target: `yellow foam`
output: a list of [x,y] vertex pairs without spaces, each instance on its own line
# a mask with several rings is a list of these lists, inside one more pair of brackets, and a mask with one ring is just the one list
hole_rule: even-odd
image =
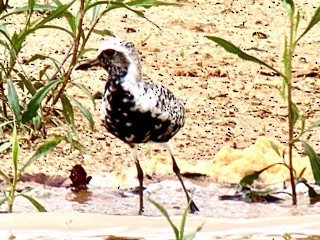
[[[214,156],[213,161],[197,161],[196,164],[191,164],[185,161],[177,159],[177,162],[182,173],[185,172],[199,173],[209,175],[213,182],[219,182],[238,183],[246,175],[262,169],[275,163],[283,163],[283,158],[272,148],[271,141],[281,154],[287,152],[287,148],[277,140],[261,136],[259,136],[253,145],[243,149],[234,149],[229,146],[225,146]],[[169,156],[160,155],[156,155],[150,159],[140,161],[141,166],[145,174],[163,176],[170,174],[174,174],[172,168],[172,162]],[[289,172],[287,168],[282,165],[276,165],[267,170],[260,175],[259,182],[267,184],[277,183],[289,179]],[[134,185],[137,186],[136,176],[137,174],[135,165],[133,163],[130,168],[115,173],[119,182],[115,184],[127,187]],[[306,166],[306,170],[303,176],[308,180],[312,182],[313,180],[310,164],[308,157],[301,157],[294,150],[293,155],[294,168],[299,174]],[[288,161],[286,153],[285,155],[285,161]]]
[[[241,150],[232,148],[228,146],[223,147],[216,155],[213,160],[213,170],[210,175],[214,181],[225,182],[239,182],[245,175],[262,169],[275,163],[283,163],[284,161],[282,157],[278,155],[272,147],[271,142],[276,146],[281,154],[284,152],[287,153],[287,148],[277,140],[261,136],[257,138],[257,139],[254,145]],[[287,180],[289,177],[289,172],[287,168],[282,165],[277,165],[270,168],[261,175],[261,181],[265,183],[274,183]],[[298,174],[302,169],[306,167],[306,170],[303,176],[312,181],[312,173],[308,157],[300,157],[294,150],[293,155],[293,165]],[[285,153],[285,161],[288,162],[288,157]]]

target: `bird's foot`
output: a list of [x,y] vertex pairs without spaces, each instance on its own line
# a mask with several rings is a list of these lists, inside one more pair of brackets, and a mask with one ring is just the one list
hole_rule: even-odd
[[201,211],[199,209],[193,201],[191,200],[189,207],[190,213],[193,213]]
[[142,215],[143,211],[144,213],[144,208],[143,207],[139,209],[138,214],[138,215]]

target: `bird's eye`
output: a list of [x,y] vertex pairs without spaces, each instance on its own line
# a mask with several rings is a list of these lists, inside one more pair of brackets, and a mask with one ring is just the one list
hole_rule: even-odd
[[110,57],[115,55],[116,53],[116,51],[112,49],[108,49],[104,51],[103,50],[103,54],[105,54],[105,55]]

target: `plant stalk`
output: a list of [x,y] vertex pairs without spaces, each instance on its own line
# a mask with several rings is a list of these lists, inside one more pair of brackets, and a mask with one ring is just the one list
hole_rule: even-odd
[[287,94],[288,114],[289,136],[289,140],[288,144],[289,150],[289,162],[290,182],[292,190],[292,201],[293,205],[297,205],[297,198],[296,193],[294,173],[293,164],[293,149],[295,141],[294,138],[294,115],[293,111],[292,92],[292,62],[293,54],[295,46],[294,40],[296,27],[295,24],[294,13],[292,13],[290,17],[290,30],[289,43],[285,47],[289,50],[287,51],[288,57],[287,62],[285,63],[287,82]]
[[80,10],[80,15],[77,27],[77,33],[75,41],[74,40],[73,51],[72,56],[68,71],[66,72],[65,77],[64,75],[65,80],[62,84],[62,85],[57,94],[53,100],[51,106],[54,106],[58,101],[61,95],[64,91],[67,84],[70,79],[70,76],[73,69],[76,63],[77,59],[78,51],[80,43],[80,41],[82,33],[82,27],[84,15],[84,4],[85,0],[81,0],[80,3],[80,7],[79,12]]

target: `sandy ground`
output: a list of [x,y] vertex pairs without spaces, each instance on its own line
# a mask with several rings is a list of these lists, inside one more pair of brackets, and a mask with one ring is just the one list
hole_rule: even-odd
[[[288,24],[285,10],[278,1],[212,1],[204,0],[194,1],[182,0],[179,7],[166,7],[152,8],[145,11],[146,16],[158,25],[162,31],[144,19],[138,17],[131,12],[120,10],[113,11],[100,22],[97,28],[110,30],[118,37],[133,41],[141,53],[144,74],[153,80],[166,86],[187,102],[187,117],[185,127],[173,138],[174,151],[179,162],[188,164],[189,168],[206,169],[209,164],[215,170],[211,177],[216,181],[226,181],[230,178],[234,183],[243,173],[241,164],[220,174],[214,160],[220,150],[228,146],[240,151],[253,145],[259,136],[265,136],[285,143],[287,131],[286,113],[285,104],[278,91],[272,86],[281,84],[279,77],[271,75],[269,70],[254,64],[240,60],[236,56],[229,54],[204,37],[210,35],[222,37],[234,43],[248,53],[263,59],[276,68],[281,69],[282,45],[285,28]],[[89,174],[101,174],[105,172],[112,172],[119,174],[134,165],[127,148],[123,143],[107,133],[100,123],[99,110],[100,100],[96,100],[96,107],[81,93],[71,86],[66,92],[74,96],[91,110],[96,125],[92,131],[79,112],[75,113],[79,141],[88,148],[85,154],[70,150],[68,145],[62,144],[50,154],[28,168],[28,173],[43,173],[50,176],[56,174],[67,177],[73,165],[82,164]],[[297,105],[308,117],[308,126],[319,117],[320,104],[318,96],[320,89],[319,80],[319,53],[314,49],[320,49],[319,35],[320,27],[317,26],[299,42],[294,60],[294,98]],[[38,52],[62,59],[65,50],[71,41],[65,35],[43,29],[35,37],[28,40],[27,47],[21,56],[27,60],[31,53]],[[73,72],[74,81],[85,84],[93,94],[104,89],[105,72],[100,71]],[[304,29],[320,1],[299,1],[302,17],[300,26]],[[151,158],[162,158],[167,155],[154,144],[140,150],[141,163],[146,164]],[[30,143],[22,139],[21,161],[25,161],[35,151],[37,142]],[[319,151],[319,133],[314,131],[304,138]],[[261,155],[254,155],[250,163],[246,162],[244,166],[257,170],[261,168]],[[10,171],[10,153],[0,155],[2,159],[0,165],[2,171]],[[25,70],[35,77],[43,63],[39,62],[34,65],[22,66]],[[97,48],[102,38],[94,34],[88,47]],[[172,172],[159,170],[165,173],[157,178],[174,178]],[[261,32],[267,35],[265,39],[260,39],[255,36],[254,32]],[[64,133],[61,129],[49,129],[48,136],[58,132]],[[17,28],[24,22],[17,18]],[[317,72],[315,76],[307,75],[312,71]],[[86,57],[93,57],[94,53],[87,53]],[[169,168],[171,161],[164,161]],[[10,137],[4,133],[3,139]]]

